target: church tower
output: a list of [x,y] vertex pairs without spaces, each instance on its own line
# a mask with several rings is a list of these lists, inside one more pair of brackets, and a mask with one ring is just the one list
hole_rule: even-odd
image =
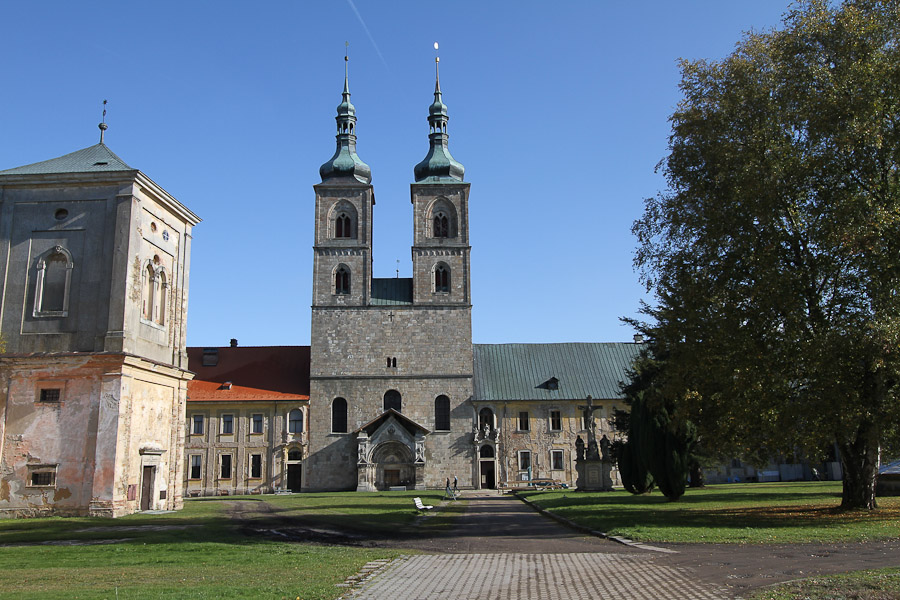
[[350,101],[347,61],[345,56],[345,77],[342,101],[337,108],[337,148],[332,158],[320,167],[321,183],[315,186],[316,198],[313,298],[313,307],[330,307],[365,306],[368,302],[371,284],[372,210],[375,203],[370,168],[358,156],[356,150],[356,119],[355,108]]
[[345,73],[343,101],[338,108],[337,151],[320,169],[322,182],[316,185],[316,222],[311,340],[309,447],[304,460],[303,489],[310,491],[321,490],[443,487],[444,481],[458,477],[460,486],[472,485],[472,353],[467,200],[470,184],[463,182],[464,167],[449,155],[447,131],[448,114],[437,79],[428,118],[430,147],[426,158],[415,167],[411,195],[413,214],[413,278],[372,278],[372,214],[374,203],[370,170],[356,154],[356,118]]
[[427,155],[414,169],[415,183],[411,185],[411,197],[414,213],[414,244],[412,250],[414,281],[414,303],[429,304],[449,306],[470,305],[468,202],[469,183],[463,182],[464,167],[452,157],[449,151],[447,127],[449,118],[447,108],[443,103],[436,61],[436,78],[434,101],[429,108],[429,137],[430,147]]

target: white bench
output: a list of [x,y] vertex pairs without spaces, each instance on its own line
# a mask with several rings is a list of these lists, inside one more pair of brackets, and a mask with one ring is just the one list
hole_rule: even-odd
[[417,509],[421,511],[424,510],[429,510],[433,509],[433,505],[424,505],[420,497],[415,497],[414,500]]

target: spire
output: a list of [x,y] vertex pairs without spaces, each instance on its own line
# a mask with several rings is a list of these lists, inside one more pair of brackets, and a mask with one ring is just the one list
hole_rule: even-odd
[[[463,181],[464,167],[451,156],[448,146],[447,124],[449,119],[446,105],[443,104],[439,78],[439,55],[435,59],[436,71],[436,80],[434,96],[434,101],[429,108],[428,120],[430,129],[429,137],[430,145],[429,151],[424,160],[414,167],[415,182]],[[437,52],[439,46],[436,41],[434,47]]]
[[106,108],[107,101],[105,98],[103,101],[102,121],[98,126],[100,130],[100,144],[104,144],[104,134],[108,127],[106,123],[105,124]]
[[337,147],[335,153],[330,160],[322,165],[319,171],[323,183],[340,179],[351,178],[358,182],[369,184],[371,180],[371,169],[358,156],[356,152],[356,123],[355,108],[350,101],[348,69],[349,58],[348,51],[345,55],[345,78],[341,104],[337,108],[336,120],[337,124]]

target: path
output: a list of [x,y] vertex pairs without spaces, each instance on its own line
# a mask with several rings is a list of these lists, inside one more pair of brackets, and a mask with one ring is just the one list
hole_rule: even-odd
[[724,599],[730,596],[724,589],[698,582],[689,568],[667,564],[663,554],[632,548],[573,531],[537,513],[516,498],[467,493],[468,507],[451,532],[411,544],[418,549],[443,554],[411,556],[397,561],[350,596],[354,600],[389,599],[393,600],[510,599],[526,600],[608,598]]

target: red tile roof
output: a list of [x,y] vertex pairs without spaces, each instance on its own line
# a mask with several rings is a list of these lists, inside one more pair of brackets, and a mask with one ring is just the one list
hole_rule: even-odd
[[230,402],[263,401],[308,400],[308,395],[282,393],[270,390],[235,385],[229,386],[215,382],[211,382],[199,380],[192,380],[188,386],[188,400],[192,402]]
[[[309,400],[310,346],[277,346],[249,347],[220,347],[216,348],[192,347],[187,348],[189,363],[188,368],[197,375],[188,385],[188,401],[218,402],[264,400]],[[217,357],[216,366],[203,366],[204,350],[215,350]],[[228,390],[227,382],[232,384]]]

